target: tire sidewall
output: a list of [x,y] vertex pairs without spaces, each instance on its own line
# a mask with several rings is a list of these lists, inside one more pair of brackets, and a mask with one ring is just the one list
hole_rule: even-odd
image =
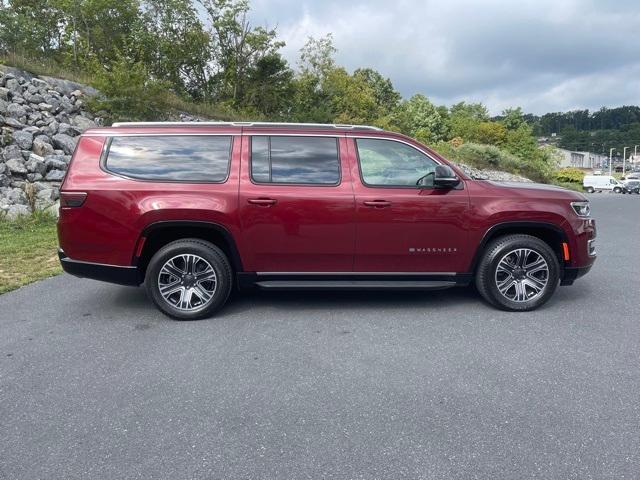
[[[533,310],[546,303],[553,294],[558,286],[560,270],[559,263],[556,255],[548,245],[538,238],[524,235],[518,235],[500,239],[492,244],[487,251],[487,256],[483,266],[485,270],[483,276],[486,283],[485,288],[486,293],[492,299],[491,303],[502,309],[512,311],[526,311]],[[547,284],[544,288],[542,294],[533,300],[525,302],[515,302],[504,297],[499,291],[495,281],[495,275],[498,264],[507,253],[518,248],[528,248],[541,255],[547,263],[549,270],[549,276]]]
[[[232,277],[230,265],[224,253],[214,245],[204,241],[194,240],[181,240],[171,243],[160,249],[152,258],[148,266],[145,278],[145,288],[155,305],[164,313],[177,320],[195,320],[209,317],[224,305],[230,293],[232,285]],[[158,281],[159,273],[163,265],[171,258],[182,254],[192,254],[200,256],[208,262],[215,272],[217,284],[213,299],[203,307],[188,312],[178,309],[167,302],[159,291]]]

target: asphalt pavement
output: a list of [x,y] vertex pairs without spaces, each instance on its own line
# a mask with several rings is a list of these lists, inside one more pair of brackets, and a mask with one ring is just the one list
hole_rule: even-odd
[[538,311],[520,314],[500,312],[484,304],[471,288],[438,292],[250,293],[237,298],[216,318],[195,322],[175,322],[157,312],[141,289],[122,287],[61,275],[0,296],[0,479],[341,479],[411,478],[430,479],[633,479],[640,476],[640,196],[596,194],[590,196],[598,228],[599,258],[591,273],[570,287],[560,287],[553,299]]

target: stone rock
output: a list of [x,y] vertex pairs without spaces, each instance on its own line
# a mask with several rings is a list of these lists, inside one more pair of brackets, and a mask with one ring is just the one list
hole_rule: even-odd
[[0,100],[0,113],[5,114],[10,103],[8,101],[1,99]]
[[26,178],[28,182],[36,182],[42,180],[43,180],[43,176],[39,173],[29,173]]
[[59,123],[54,119],[44,127],[40,129],[44,134],[50,137],[52,137],[57,133],[59,133]]
[[19,147],[26,150],[31,149],[33,142],[33,134],[26,130],[21,130],[14,132],[13,136],[14,140]]
[[22,87],[17,79],[13,78],[10,79],[5,82],[5,87],[11,91],[21,93],[22,91]]
[[[9,186],[11,182],[11,178],[7,175],[3,174],[0,174],[0,187],[4,187]],[[0,194],[0,200],[2,200],[2,196]]]
[[81,130],[65,122],[61,122],[59,125],[58,129],[58,133],[72,136],[76,136],[83,132],[81,132]]
[[5,161],[9,161],[11,159],[17,159],[21,160],[22,158],[22,153],[20,148],[16,145],[10,145],[6,147],[5,147],[2,153],[2,157],[3,156]]
[[11,97],[12,95],[10,90],[4,87],[0,87],[0,99],[7,101],[11,100]]
[[44,212],[54,216],[55,218],[59,217],[60,202],[56,200],[53,204],[48,207],[44,209]]
[[35,154],[31,154],[25,165],[26,168],[29,173],[37,173],[41,175],[45,174],[48,168],[43,157]]
[[67,166],[67,162],[65,161],[64,156],[50,155],[43,159],[46,166],[47,171],[54,169],[61,170],[66,170]]
[[52,105],[47,103],[42,102],[37,105],[37,106],[39,110],[44,111],[50,112],[53,110],[53,106]]
[[0,189],[0,192],[5,199],[11,204],[27,204],[28,202],[27,198],[24,192],[21,188],[14,188],[8,187],[10,188],[4,188]]
[[36,193],[41,191],[42,190],[51,188],[51,185],[48,183],[37,181],[32,184],[32,187]]
[[72,91],[70,95],[77,98],[84,96],[84,93],[80,90],[79,89],[77,90]]
[[46,182],[47,181],[53,181],[57,182],[62,181],[65,175],[65,172],[61,170],[50,170],[45,177]]
[[31,214],[30,208],[26,205],[20,204],[18,205],[10,205],[6,212],[6,217],[10,220],[14,220],[21,216],[27,216]]
[[0,174],[4,174],[7,169],[5,163],[0,163]]
[[49,207],[55,203],[54,194],[54,189],[49,188],[39,191],[36,195],[34,205],[37,210],[43,210]]
[[53,143],[54,146],[63,150],[65,154],[71,155],[75,149],[76,144],[77,140],[66,134],[62,133],[58,133],[52,137]]
[[4,124],[9,126],[13,128],[20,129],[24,128],[25,124],[19,121],[18,119],[9,117],[11,118],[5,118]]
[[78,115],[72,119],[72,125],[83,131],[90,128],[94,128],[98,125],[93,121],[84,117],[85,116]]
[[12,174],[25,175],[28,173],[25,164],[25,162],[20,159],[16,158],[12,158],[6,161],[6,167]]
[[54,153],[54,149],[52,145],[44,140],[44,138],[49,138],[45,136],[39,136],[33,141],[32,150],[35,154],[44,157],[48,155],[52,155]]
[[40,88],[46,88],[48,89],[50,87],[48,83],[45,81],[41,79],[37,78],[33,78],[32,77],[31,82],[35,87]]
[[7,106],[6,110],[6,114],[8,117],[18,119],[22,123],[26,122],[27,112],[25,107],[16,103],[12,103]]
[[28,103],[39,104],[44,102],[44,98],[42,95],[35,93],[37,94],[25,94],[24,97],[25,99]]

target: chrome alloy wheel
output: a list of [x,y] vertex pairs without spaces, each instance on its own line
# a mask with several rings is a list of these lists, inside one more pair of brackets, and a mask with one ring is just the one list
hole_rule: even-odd
[[543,256],[534,250],[526,248],[518,248],[505,254],[498,264],[495,275],[496,286],[501,295],[511,301],[521,303],[531,301],[542,295],[549,280],[549,266]]
[[210,263],[198,255],[188,254],[182,254],[169,259],[162,267],[158,276],[158,288],[164,300],[172,306],[183,311],[191,311],[198,310],[206,306],[213,299],[217,286],[217,279],[216,274]]

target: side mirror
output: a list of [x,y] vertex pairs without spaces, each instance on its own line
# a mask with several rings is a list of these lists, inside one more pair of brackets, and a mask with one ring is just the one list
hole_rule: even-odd
[[434,184],[435,188],[454,188],[460,184],[460,179],[456,176],[454,171],[449,166],[443,165],[439,165],[435,167]]

